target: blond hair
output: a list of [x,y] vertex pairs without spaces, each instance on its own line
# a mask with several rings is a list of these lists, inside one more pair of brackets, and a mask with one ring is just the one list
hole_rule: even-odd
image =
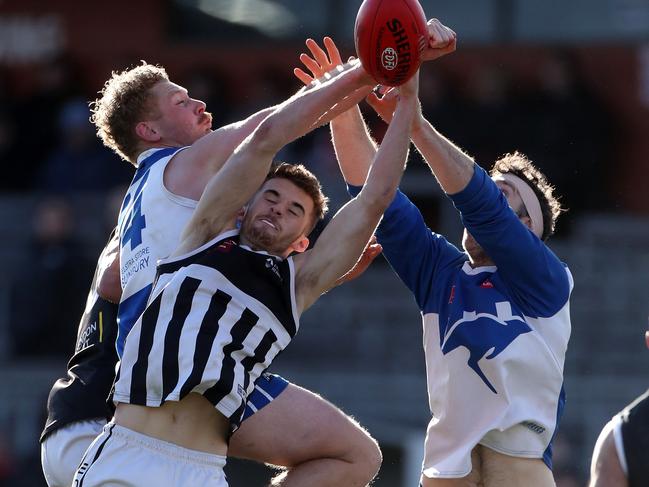
[[157,108],[152,103],[151,90],[157,83],[170,80],[164,68],[141,61],[142,65],[120,72],[113,72],[100,92],[100,96],[90,104],[92,114],[91,119],[96,128],[97,134],[106,146],[113,150],[123,159],[135,165],[138,154],[139,140],[135,132],[135,128],[138,123],[147,117],[157,118]]

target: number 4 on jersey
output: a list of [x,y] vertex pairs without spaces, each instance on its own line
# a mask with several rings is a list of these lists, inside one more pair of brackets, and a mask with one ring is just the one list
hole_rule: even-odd
[[[146,217],[141,213],[142,194],[142,190],[149,174],[147,170],[143,175],[141,181],[136,190],[133,194],[136,195],[134,203],[127,220],[126,228],[122,231],[121,246],[123,247],[130,242],[131,247],[131,251],[142,243],[142,231],[146,226]],[[131,194],[127,194],[123,207],[127,207],[130,202]]]

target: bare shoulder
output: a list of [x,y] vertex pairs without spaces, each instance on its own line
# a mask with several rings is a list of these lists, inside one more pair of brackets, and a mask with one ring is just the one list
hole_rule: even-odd
[[615,442],[615,427],[618,419],[614,418],[603,427],[594,448],[591,464],[591,477],[589,487],[626,487],[628,483],[620,462],[619,456]]
[[164,174],[164,185],[167,190],[178,196],[195,200],[199,199],[205,186],[206,180],[205,168],[192,145],[179,151],[172,156],[165,169]]

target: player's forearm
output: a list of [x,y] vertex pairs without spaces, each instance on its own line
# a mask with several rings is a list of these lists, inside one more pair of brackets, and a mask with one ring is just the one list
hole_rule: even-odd
[[416,108],[412,103],[401,103],[397,108],[368,174],[365,184],[359,196],[377,209],[381,215],[392,201],[404,169],[408,153],[410,138],[409,127]]
[[338,75],[327,81],[295,95],[281,105],[261,123],[266,126],[268,133],[266,137],[266,142],[273,145],[277,150],[288,143],[300,137],[317,126],[327,123],[341,112],[358,103],[364,96],[362,88],[371,84],[371,79],[363,70],[360,65],[348,66]]
[[412,140],[439,182],[443,190],[448,194],[454,194],[465,188],[471,179],[474,171],[474,161],[459,148],[441,134],[426,120],[421,118],[413,129]]
[[356,106],[334,119],[330,124],[334,148],[339,166],[346,182],[353,185],[363,185],[366,178],[373,159],[376,153],[376,146],[369,133],[358,106]]

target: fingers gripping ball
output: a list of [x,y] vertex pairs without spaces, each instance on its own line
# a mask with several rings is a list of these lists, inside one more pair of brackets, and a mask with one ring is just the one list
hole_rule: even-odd
[[397,86],[404,83],[415,74],[421,62],[421,54],[426,45],[427,37],[426,17],[422,8],[417,0],[364,0],[358,12],[355,25],[355,45],[358,56],[364,68],[378,83],[390,86]]

